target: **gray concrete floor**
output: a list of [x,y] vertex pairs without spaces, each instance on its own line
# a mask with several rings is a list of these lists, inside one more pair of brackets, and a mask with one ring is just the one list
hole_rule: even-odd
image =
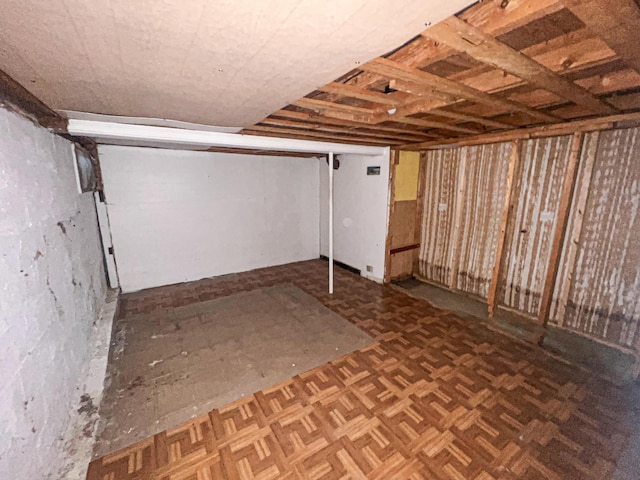
[[193,304],[153,314],[117,319],[115,325],[109,361],[107,386],[100,409],[100,422],[94,458],[100,457],[242,397],[270,386],[372,343],[371,337],[292,284],[281,284],[276,286]]
[[[509,310],[498,308],[492,319],[488,318],[487,305],[485,301],[415,279],[410,279],[393,283],[395,287],[415,297],[423,299],[438,308],[451,311],[462,317],[484,322],[487,327],[526,341],[533,341],[537,334],[537,321]],[[635,360],[632,356],[584,337],[550,325],[544,341],[544,350],[574,364],[582,366],[619,384],[633,381],[630,375]]]

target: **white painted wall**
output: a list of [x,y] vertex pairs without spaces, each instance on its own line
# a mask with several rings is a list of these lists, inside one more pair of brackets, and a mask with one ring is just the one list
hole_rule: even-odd
[[[335,260],[361,270],[361,275],[381,283],[384,277],[385,248],[388,225],[389,177],[389,148],[382,156],[367,156],[348,154],[339,155],[340,163],[339,169],[334,171],[334,250]],[[320,200],[321,212],[320,217],[321,253],[326,256],[328,252],[328,165],[323,159],[319,162],[320,178]],[[380,166],[381,174],[376,176],[367,176],[367,166]],[[367,272],[367,265],[373,266],[373,272]]]
[[[110,335],[110,326],[97,333],[96,326],[106,293],[104,271],[93,197],[91,193],[78,194],[70,142],[56,136],[13,113],[0,109],[0,460],[0,478],[13,479],[41,478],[45,479],[74,478],[69,471],[73,451],[78,451],[78,440],[85,425],[91,430],[90,411],[79,414],[80,398],[85,389],[95,344],[105,341],[98,336]],[[81,477],[89,459],[85,457],[76,467]],[[102,385],[104,369],[96,384]]]
[[114,146],[101,146],[99,150],[112,237],[121,288],[130,291],[316,258],[319,254],[318,159],[244,155]]

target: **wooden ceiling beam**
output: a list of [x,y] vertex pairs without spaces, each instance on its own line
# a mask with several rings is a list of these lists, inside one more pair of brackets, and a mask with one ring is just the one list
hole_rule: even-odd
[[370,135],[355,132],[345,131],[341,134],[333,133],[328,133],[311,130],[290,128],[273,126],[255,125],[247,129],[248,130],[279,134],[298,135],[308,137],[321,138],[333,140],[339,139],[343,141],[348,141],[352,139],[370,143],[371,144],[388,145],[392,142],[399,143],[403,141],[392,137],[387,137],[379,136],[374,134]]
[[561,0],[486,0],[459,15],[467,22],[494,36],[498,36],[534,21],[561,10],[564,6]]
[[563,0],[564,5],[576,16],[593,32],[601,38],[631,68],[640,73],[640,36],[638,30],[640,23],[640,9],[634,0],[617,0],[613,3],[609,0]]
[[402,103],[402,99],[398,99],[392,94],[386,94],[365,89],[346,84],[335,82],[333,82],[317,89],[327,93],[335,94],[367,101],[384,105],[396,106]]
[[[537,44],[522,50],[521,53],[544,65],[558,74],[565,76],[570,75],[597,65],[614,61],[605,51],[597,51],[603,56],[597,60],[593,61],[590,55],[586,57],[581,55],[579,60],[575,61],[575,52],[582,52],[593,49],[593,42],[598,40],[593,33],[584,28],[566,35],[560,36],[549,41]],[[481,85],[484,91],[492,94],[508,91],[526,84],[525,81],[513,75],[505,75],[503,71],[496,69],[489,65],[484,64],[450,76],[449,79],[464,83],[469,86],[476,88]]]
[[303,97],[292,103],[292,105],[308,109],[313,110],[324,115],[345,120],[350,120],[362,123],[370,124],[374,115],[378,114],[377,110],[373,110],[336,103],[327,101]]
[[[397,114],[385,121],[390,121],[405,124],[417,126],[425,128],[433,128],[433,122],[425,120],[418,118],[398,116]],[[443,137],[440,135],[434,135],[437,139],[441,139]]]
[[321,136],[308,131],[303,130],[298,133],[289,133],[281,131],[268,132],[258,128],[255,125],[240,132],[247,135],[266,136],[285,138],[319,141],[323,141],[337,143],[363,145],[384,146],[398,145],[403,142],[395,141],[388,142],[377,140],[367,140],[355,137],[334,136],[330,135]]
[[[419,113],[427,112],[431,110],[429,106],[425,106],[424,101],[418,100],[414,102],[397,108],[395,114],[389,114],[387,111],[380,115],[381,121],[396,121],[403,122],[409,116]],[[467,134],[476,134],[481,132],[483,130],[458,126],[457,125],[434,121],[426,119],[420,119],[420,125],[425,127]],[[395,120],[398,118],[403,118],[404,120]]]
[[416,144],[407,144],[397,147],[401,149],[415,151],[445,147],[463,146],[503,142],[518,139],[527,139],[572,134],[578,131],[587,132],[640,125],[640,112],[632,112],[584,120],[570,121],[562,123],[517,129],[462,138],[452,138]]
[[[444,106],[456,103],[457,99],[455,97],[435,91],[429,87],[417,83],[404,80],[393,79],[390,83],[390,87],[402,91],[421,97],[427,97],[436,98],[442,100]],[[494,128],[513,128],[514,126],[506,123],[495,121],[482,117],[478,117],[434,108],[434,104],[432,104],[429,113],[465,122],[472,122]]]
[[422,83],[401,79],[391,79],[389,83],[390,87],[410,94],[416,96],[429,98],[441,101],[443,106],[452,104],[464,100],[449,94],[435,90],[431,87]]
[[537,119],[547,122],[555,122],[561,119],[556,117],[526,106],[519,103],[493,96],[485,92],[472,88],[460,83],[414,68],[382,58],[377,58],[361,66],[362,70],[373,72],[391,79],[398,79],[421,83],[448,94],[493,107],[503,109],[507,111],[518,111],[523,112]]
[[361,131],[353,130],[356,128],[371,129],[371,126],[347,127],[322,123],[320,122],[310,123],[284,119],[272,118],[270,117],[257,124],[260,125],[304,129],[308,129],[312,131],[335,133],[351,133],[355,135],[360,135],[386,137],[409,141],[413,140],[418,141],[434,137],[418,132],[402,131],[402,133],[392,132],[386,129],[382,128],[372,131]]
[[338,119],[336,118],[328,118],[318,114],[312,114],[289,110],[280,110],[266,118],[278,117],[301,121],[302,122],[317,122],[329,125],[341,126],[359,128],[377,129],[386,132],[391,132],[405,134],[414,134],[422,136],[434,137],[434,135],[422,131],[396,128],[384,127],[364,123]]
[[429,113],[439,116],[450,118],[464,122],[470,122],[479,124],[494,128],[501,129],[509,129],[514,128],[514,125],[485,118],[481,117],[454,112],[449,111],[440,109],[432,109]]
[[[364,113],[372,115],[368,119],[367,123],[376,124],[386,121],[395,121],[395,114],[390,114],[384,109],[375,111],[326,101],[306,98],[302,98],[293,104],[305,108],[311,108],[315,107],[323,110],[324,114],[330,115],[333,110],[341,110],[348,113],[362,114]],[[434,128],[462,133],[473,134],[479,133],[481,130],[467,128],[440,122],[428,121],[424,120],[421,125],[427,128]],[[398,116],[402,117],[406,117],[416,113],[421,113],[430,109],[430,106],[420,100],[416,102],[405,106],[399,107]]]
[[458,18],[453,16],[427,30],[422,34],[433,40],[440,42],[455,50],[466,54],[478,61],[504,71],[520,78],[531,84],[555,94],[572,102],[585,107],[596,114],[602,115],[615,113],[616,109],[599,99],[583,88],[547,68],[529,57],[514,49]]

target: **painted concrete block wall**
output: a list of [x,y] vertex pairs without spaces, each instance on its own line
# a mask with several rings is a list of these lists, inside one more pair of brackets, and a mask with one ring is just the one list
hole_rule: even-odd
[[115,146],[101,146],[100,154],[107,206],[120,283],[124,292],[316,258],[319,254],[318,159],[244,155]]
[[77,448],[76,441],[87,421],[84,416],[93,410],[88,399],[82,408],[80,399],[88,377],[97,320],[104,302],[106,287],[93,197],[91,193],[79,194],[76,185],[70,142],[56,136],[13,113],[0,109],[0,460],[0,478],[22,479],[33,478],[52,479],[69,478],[67,460]]
[[[334,171],[334,255],[336,260],[360,270],[362,275],[375,281],[382,282],[384,274],[386,236],[388,229],[389,193],[389,148],[382,156],[339,155],[340,163],[339,169]],[[328,167],[325,160],[321,160],[319,164],[320,176],[320,206],[321,210],[320,221],[321,253],[328,256]],[[380,166],[380,175],[367,175],[367,166]],[[368,265],[374,268],[372,272],[367,272]]]

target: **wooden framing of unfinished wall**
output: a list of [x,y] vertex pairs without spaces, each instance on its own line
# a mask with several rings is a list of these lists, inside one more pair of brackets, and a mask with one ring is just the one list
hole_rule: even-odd
[[424,183],[422,174],[424,161],[417,152],[404,152],[393,149],[390,162],[390,203],[385,270],[385,282],[410,277],[417,262],[420,243],[421,194]]
[[[470,154],[468,149],[500,145],[510,148],[506,186],[502,192],[502,206],[499,225],[493,227],[498,235],[498,242],[472,245],[476,253],[489,248],[495,252],[490,284],[487,295],[451,280],[444,282],[441,275],[429,276],[433,269],[423,267],[414,270],[414,275],[436,284],[484,299],[490,316],[499,308],[513,309],[541,327],[531,341],[542,343],[547,323],[634,355],[640,361],[640,295],[640,288],[634,279],[640,278],[640,242],[630,240],[640,226],[640,191],[629,186],[640,182],[640,171],[637,167],[640,150],[635,144],[640,137],[640,128],[630,123],[616,125],[605,122],[591,124],[586,130],[545,137],[537,136],[528,138],[521,134],[503,135],[498,143],[481,144],[478,138],[466,145],[426,151],[427,162],[438,162],[443,152],[460,164]],[[505,285],[512,281],[526,281],[526,276],[507,278],[506,267],[520,269],[506,253],[509,234],[514,237],[532,235],[547,246],[536,245],[531,256],[521,257],[523,262],[538,265],[536,291],[528,291],[533,283],[518,283],[510,286],[525,303],[505,302]],[[438,265],[438,271],[452,271],[459,268],[454,261],[459,254],[453,249],[460,230],[452,226],[443,229],[439,222],[424,216],[422,229],[437,228],[450,238],[439,239],[424,233],[432,241],[444,241],[445,254],[435,257],[420,257],[423,263],[445,258],[450,260],[447,265]],[[522,191],[536,192],[551,200],[551,210],[541,209],[531,217],[517,212],[525,206],[518,203],[525,200],[531,209],[537,200],[522,196]],[[557,162],[557,166],[542,175],[530,170],[537,163]],[[485,151],[493,162],[504,162],[506,155],[495,149]],[[440,188],[442,179],[426,176],[427,189]],[[471,196],[481,203],[489,200],[472,189],[461,194]],[[463,173],[470,167],[453,169],[459,175],[455,183],[460,186]],[[451,197],[457,205],[465,202],[458,197]],[[538,186],[525,185],[527,181],[536,181]],[[549,234],[541,234],[543,226]],[[425,170],[432,171],[432,164]],[[583,229],[586,221],[588,232]]]

